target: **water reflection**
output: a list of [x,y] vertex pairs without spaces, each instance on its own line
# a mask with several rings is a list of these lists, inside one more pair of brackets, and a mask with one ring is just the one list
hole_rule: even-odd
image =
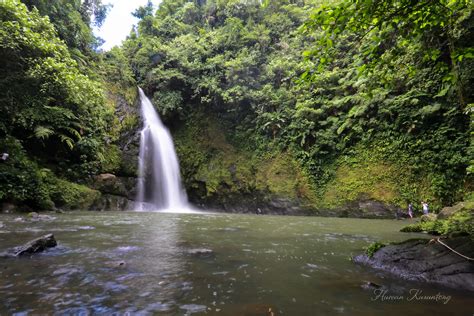
[[[375,274],[366,268],[352,264],[348,258],[375,240],[401,240],[412,236],[396,232],[403,223],[392,221],[258,216],[218,214],[174,214],[129,212],[125,213],[80,213],[59,215],[55,222],[16,222],[13,217],[1,217],[4,225],[0,241],[0,251],[28,240],[40,234],[54,230],[60,246],[46,253],[27,258],[0,258],[0,315],[18,313],[45,314],[109,314],[118,313],[174,315],[192,314],[245,315],[268,315],[270,310],[277,315],[312,315],[316,314],[376,315],[382,312],[387,315],[452,312],[453,303],[457,312],[467,314],[474,302],[468,295],[454,291],[394,279],[384,274]],[[440,291],[454,297],[448,305],[431,304],[424,302],[371,302],[373,294],[368,282],[378,284],[391,293],[405,293],[412,287],[420,288],[429,293]]]

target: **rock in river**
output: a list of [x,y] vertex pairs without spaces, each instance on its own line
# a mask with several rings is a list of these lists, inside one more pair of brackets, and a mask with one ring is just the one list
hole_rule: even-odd
[[53,234],[48,234],[46,235],[45,235],[30,241],[23,245],[18,247],[15,247],[13,250],[14,255],[17,256],[21,256],[27,254],[31,254],[41,252],[49,248],[55,247],[57,245],[57,241],[55,239]]
[[[354,262],[368,265],[376,269],[384,270],[401,278],[416,281],[428,282],[459,289],[474,291],[474,262],[455,253],[435,240],[420,239],[412,240],[401,243],[388,245],[375,252],[372,257],[364,254],[354,257]],[[474,258],[474,241],[469,237],[457,237],[440,240],[445,244],[457,252],[469,258]]]
[[204,248],[197,248],[195,249],[191,249],[187,251],[190,255],[198,257],[208,257],[214,254],[213,250]]

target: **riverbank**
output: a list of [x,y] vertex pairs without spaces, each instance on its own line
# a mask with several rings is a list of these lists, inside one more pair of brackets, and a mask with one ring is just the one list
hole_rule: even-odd
[[408,240],[401,243],[388,245],[375,252],[372,256],[365,254],[354,257],[353,262],[360,264],[367,265],[375,269],[384,271],[406,280],[424,282],[462,290],[474,291],[474,265],[472,261],[465,258],[474,258],[474,241],[469,237],[448,238],[437,243],[436,239],[424,239]]
[[420,281],[463,290],[474,291],[474,203],[471,199],[450,207],[444,208],[438,215],[432,214],[422,216],[417,222],[402,228],[401,232],[421,232],[431,235],[431,239],[421,239],[409,240],[399,243],[391,243],[386,245],[382,243],[375,243],[368,247],[366,253],[352,258],[355,263],[366,265],[378,270],[382,270],[402,279]]

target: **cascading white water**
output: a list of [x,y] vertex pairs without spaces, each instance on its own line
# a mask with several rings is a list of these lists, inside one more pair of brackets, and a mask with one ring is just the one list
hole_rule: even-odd
[[179,165],[173,142],[168,129],[164,126],[151,102],[146,96],[140,87],[139,92],[141,104],[141,113],[143,121],[143,127],[140,138],[139,167],[138,189],[135,210],[142,211],[166,210],[179,212],[189,210],[186,193],[182,187],[181,182]]

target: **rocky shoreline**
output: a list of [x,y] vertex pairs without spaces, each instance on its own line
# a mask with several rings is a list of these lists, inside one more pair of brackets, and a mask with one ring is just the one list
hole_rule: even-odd
[[[400,243],[387,245],[374,252],[372,256],[369,254],[364,254],[354,257],[353,261],[358,264],[366,265],[377,270],[382,270],[400,278],[413,281],[420,281],[463,290],[474,291],[474,262],[460,256],[438,242],[434,239],[413,239]],[[442,242],[454,250],[470,258],[474,258],[474,241],[468,236],[443,239]]]
[[196,205],[200,208],[206,210],[213,210],[218,212],[233,213],[247,213],[261,215],[280,215],[303,216],[337,217],[352,218],[381,219],[397,219],[406,217],[402,210],[395,206],[385,204],[381,202],[372,200],[365,200],[355,201],[342,207],[331,209],[317,209],[307,206],[300,201],[279,197],[266,197],[260,198],[252,197],[238,196],[234,199],[202,201],[197,201]]

